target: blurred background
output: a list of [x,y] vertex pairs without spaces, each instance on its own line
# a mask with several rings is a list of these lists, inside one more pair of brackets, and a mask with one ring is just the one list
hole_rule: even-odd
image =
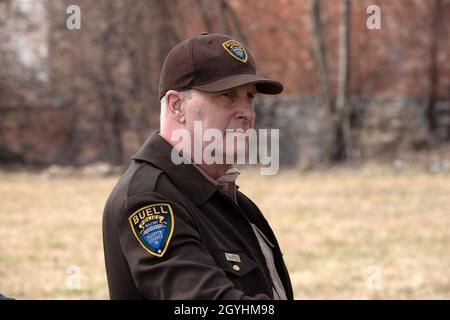
[[[0,293],[20,299],[53,298],[108,299],[102,251],[101,218],[104,202],[130,157],[159,125],[158,83],[162,64],[168,51],[181,40],[204,31],[227,33],[242,41],[255,57],[259,73],[281,81],[286,89],[280,96],[257,97],[256,106],[258,128],[279,128],[281,172],[275,176],[261,176],[251,168],[240,177],[240,188],[260,205],[280,240],[292,278],[297,299],[333,299],[450,298],[450,0],[402,0],[392,1],[338,0],[245,0],[128,0],[75,1],[71,0],[0,0],[0,195]],[[80,7],[80,29],[69,29],[67,22],[72,17],[71,4]]]

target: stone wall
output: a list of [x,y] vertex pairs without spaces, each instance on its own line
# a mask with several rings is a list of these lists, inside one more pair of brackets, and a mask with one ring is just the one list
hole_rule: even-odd
[[[358,160],[365,160],[393,155],[403,150],[417,151],[429,144],[429,136],[424,112],[427,99],[421,98],[400,97],[386,98],[354,98],[350,99],[355,114],[352,118],[354,145],[353,159]],[[324,160],[322,134],[322,127],[320,117],[320,108],[316,97],[298,97],[287,99],[283,101],[267,101],[259,106],[257,111],[259,115],[257,126],[261,128],[271,127],[280,129],[280,163],[287,165],[298,164],[309,166]],[[437,103],[438,125],[436,136],[438,141],[446,141],[450,128],[450,100],[442,100]]]

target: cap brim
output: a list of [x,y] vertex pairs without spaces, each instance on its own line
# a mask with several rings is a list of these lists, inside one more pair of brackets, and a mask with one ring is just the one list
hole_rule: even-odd
[[205,84],[194,86],[193,88],[201,91],[214,93],[228,90],[237,87],[254,84],[257,92],[264,94],[270,94],[272,95],[281,93],[283,90],[283,86],[280,82],[268,79],[257,75],[251,74],[241,74],[227,77]]

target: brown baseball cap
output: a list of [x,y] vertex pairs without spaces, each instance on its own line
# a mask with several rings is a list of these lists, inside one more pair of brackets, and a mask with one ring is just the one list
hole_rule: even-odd
[[183,41],[171,49],[166,58],[162,68],[159,90],[160,99],[165,95],[168,90],[175,90],[180,91],[190,89],[195,89],[206,92],[221,92],[238,86],[254,84],[256,88],[257,92],[265,94],[280,94],[283,90],[283,85],[279,82],[265,78],[256,74],[256,68],[254,60],[249,51],[238,41],[225,34],[209,34],[204,32],[199,35],[190,38]]

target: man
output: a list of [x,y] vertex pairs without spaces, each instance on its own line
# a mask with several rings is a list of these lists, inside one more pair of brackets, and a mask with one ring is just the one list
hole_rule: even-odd
[[[256,93],[277,94],[283,90],[281,83],[257,76],[252,56],[239,42],[226,35],[203,33],[180,43],[170,51],[164,63],[160,81],[161,125],[159,133],[153,133],[138,152],[132,157],[133,161],[112,192],[105,206],[103,222],[103,232],[106,268],[111,299],[293,299],[290,280],[276,239],[269,225],[255,204],[237,189],[234,181],[239,173],[230,163],[223,161],[216,162],[192,161],[199,137],[194,133],[196,124],[200,124],[203,130],[216,129],[224,136],[253,128],[255,121],[253,99]],[[174,133],[181,131],[190,137],[188,143],[180,144]],[[187,161],[175,163],[174,154]],[[235,147],[231,152],[235,157],[239,150]],[[202,151],[207,147],[201,142]]]

